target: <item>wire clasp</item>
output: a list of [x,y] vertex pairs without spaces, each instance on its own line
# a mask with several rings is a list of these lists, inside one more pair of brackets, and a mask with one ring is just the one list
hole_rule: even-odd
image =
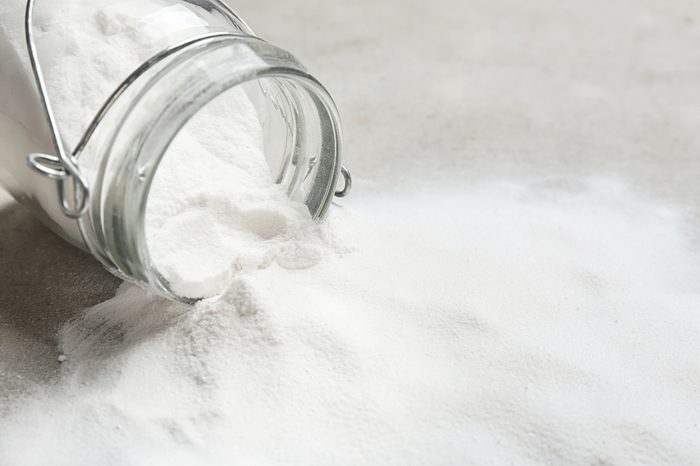
[[339,198],[343,198],[348,196],[352,188],[352,177],[350,171],[344,164],[341,168],[341,173],[344,179],[344,185],[343,189],[335,192],[335,196]]
[[[31,67],[42,105],[44,109],[51,134],[53,145],[57,155],[52,155],[32,153],[28,155],[27,162],[29,167],[57,182],[59,198],[62,210],[67,217],[78,220],[87,210],[90,194],[87,181],[81,172],[73,154],[68,154],[65,149],[48,96],[40,64],[38,60],[33,35],[33,20],[34,0],[28,0],[25,17],[25,35]],[[67,183],[70,179],[72,181],[73,199],[69,202],[67,194]]]
[[[224,37],[237,37],[239,34],[227,33],[211,33],[173,46],[159,53],[146,62],[128,77],[113,93],[105,103],[72,153],[66,151],[49,98],[34,40],[33,27],[34,0],[28,0],[25,18],[25,38],[34,79],[49,127],[56,155],[37,153],[28,154],[27,165],[37,172],[57,182],[60,206],[64,214],[71,219],[80,219],[88,208],[91,194],[87,180],[78,166],[77,157],[84,149],[96,128],[116,101],[136,79],[160,61],[192,45]],[[352,187],[352,178],[348,169],[342,165],[341,172],[344,179],[344,188],[334,193],[337,198],[347,197]],[[221,8],[228,12],[232,18],[239,18],[222,3]],[[72,187],[72,200],[68,194],[68,186]],[[222,2],[216,0],[217,5]]]

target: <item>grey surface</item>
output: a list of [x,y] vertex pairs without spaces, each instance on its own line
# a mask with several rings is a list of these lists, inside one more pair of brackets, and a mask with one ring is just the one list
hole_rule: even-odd
[[21,392],[36,383],[42,383],[50,380],[58,366],[58,351],[55,338],[58,328],[83,308],[97,303],[113,295],[119,281],[102,269],[101,265],[92,258],[64,242],[35,220],[27,210],[9,200],[6,194],[0,192],[0,411],[3,398]]
[[618,176],[669,200],[700,205],[700,46],[700,4],[694,1],[636,0],[607,1],[511,0],[356,0],[349,2],[310,0],[269,1],[229,0],[261,37],[292,50],[328,87],[338,103],[344,122],[347,161],[360,181],[359,191],[378,183],[410,183],[416,179],[452,177],[466,184],[489,177],[564,174]]
[[[293,51],[325,83],[338,102],[344,120],[347,161],[356,177],[356,195],[369,195],[375,185],[410,183],[421,177],[468,184],[489,177],[522,177],[543,174],[602,174],[622,177],[659,197],[697,209],[700,197],[700,130],[700,5],[693,1],[635,0],[574,2],[503,0],[400,0],[332,2],[292,0],[283,2],[245,0],[231,3],[261,37]],[[66,245],[14,204],[0,201],[0,402],[36,384],[50,380],[57,366],[56,330],[82,308],[110,296],[118,283],[88,256]]]

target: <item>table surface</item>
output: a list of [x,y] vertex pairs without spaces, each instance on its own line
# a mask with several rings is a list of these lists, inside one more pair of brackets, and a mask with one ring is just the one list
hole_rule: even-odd
[[[233,5],[259,35],[294,52],[333,93],[344,119],[346,160],[357,178],[357,189],[367,195],[379,186],[427,179],[468,184],[484,178],[525,177],[541,174],[604,174],[622,177],[660,198],[690,206],[699,204],[700,92],[696,77],[700,76],[700,7],[696,1],[635,0],[574,2],[502,0],[436,0],[429,2],[409,0],[358,0],[347,2],[243,0]],[[83,308],[111,296],[119,283],[90,257],[62,242],[4,194],[0,194],[0,403],[31,386],[51,380],[58,368],[55,332]]]

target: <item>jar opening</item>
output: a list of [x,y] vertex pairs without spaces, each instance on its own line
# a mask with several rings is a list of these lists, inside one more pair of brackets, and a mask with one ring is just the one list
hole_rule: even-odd
[[144,223],[147,248],[155,275],[178,296],[194,299],[212,296],[220,292],[236,273],[246,269],[263,267],[275,260],[278,249],[306,223],[321,215],[324,207],[315,203],[313,185],[319,175],[321,142],[317,132],[301,131],[302,127],[320,126],[319,115],[304,108],[303,95],[294,90],[293,83],[281,78],[263,78],[243,83],[215,97],[190,119],[175,136],[159,162],[148,191]]
[[[80,225],[93,253],[115,273],[153,288],[168,297],[190,302],[220,292],[232,273],[262,260],[273,260],[275,238],[288,234],[290,222],[302,209],[307,220],[323,219],[333,197],[340,167],[340,126],[336,108],[327,92],[287,53],[253,37],[226,37],[184,53],[150,72],[115,108],[115,115],[105,121],[119,124],[113,138],[95,137],[107,154],[101,161],[90,215]],[[241,240],[258,244],[256,259],[241,257]],[[196,268],[205,269],[214,263],[219,265],[196,277]],[[178,241],[167,232],[189,232]],[[212,234],[220,240],[217,245],[210,242]],[[154,233],[160,225],[163,229],[160,237]],[[176,272],[179,259],[181,272]]]

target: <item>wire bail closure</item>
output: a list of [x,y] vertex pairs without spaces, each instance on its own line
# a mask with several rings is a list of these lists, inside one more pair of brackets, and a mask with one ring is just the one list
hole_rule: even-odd
[[[166,57],[190,45],[222,36],[236,34],[216,33],[196,38],[166,49],[149,60],[133,73],[119,86],[105,103],[72,153],[66,151],[49,98],[34,40],[33,29],[33,17],[35,0],[28,0],[25,17],[25,37],[31,66],[41,103],[45,112],[51,135],[53,145],[57,155],[34,153],[27,155],[27,165],[40,174],[56,181],[61,209],[66,216],[72,219],[80,219],[88,209],[90,197],[90,190],[87,180],[78,166],[77,157],[85,147],[94,131],[121,94],[145,71]],[[341,166],[341,173],[344,179],[344,188],[333,193],[339,198],[347,197],[352,187],[352,178],[350,172],[345,166]],[[67,195],[67,185],[71,181],[73,195],[70,202]],[[236,16],[229,8],[222,4],[222,8],[232,15]]]
[[[65,149],[48,96],[40,64],[38,60],[33,35],[33,22],[34,0],[28,0],[25,17],[25,35],[31,67],[42,105],[45,111],[56,155],[39,154],[35,153],[29,155],[27,161],[28,165],[37,172],[56,181],[60,203],[64,214],[71,219],[80,219],[87,209],[90,195],[87,181],[79,169],[76,159],[73,154],[68,154]],[[72,181],[73,199],[69,202],[67,195],[67,183],[70,179]]]

